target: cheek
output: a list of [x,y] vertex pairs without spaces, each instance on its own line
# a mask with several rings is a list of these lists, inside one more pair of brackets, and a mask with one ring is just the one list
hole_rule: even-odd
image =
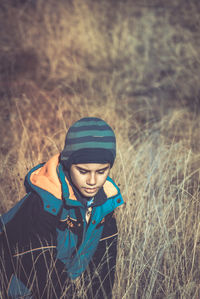
[[76,175],[75,174],[72,180],[74,184],[78,187],[82,186],[84,183],[84,177],[79,174]]
[[77,177],[76,173],[72,172],[71,175],[71,179],[74,185],[77,186],[79,181],[78,179],[78,175]]
[[107,175],[103,176],[102,175],[99,179],[98,183],[100,184],[98,185],[102,185],[100,186],[104,185],[105,182],[107,178]]

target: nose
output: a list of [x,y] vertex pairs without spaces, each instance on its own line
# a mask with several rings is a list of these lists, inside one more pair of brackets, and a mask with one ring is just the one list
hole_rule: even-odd
[[90,173],[88,176],[87,180],[87,184],[91,186],[97,185],[96,184],[96,177],[95,173]]

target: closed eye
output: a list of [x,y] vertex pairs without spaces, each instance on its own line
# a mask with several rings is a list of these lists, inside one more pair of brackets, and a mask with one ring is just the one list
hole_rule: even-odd
[[[92,172],[90,170],[84,169],[80,167],[76,166],[76,167],[80,174],[86,174]],[[96,173],[99,174],[103,174],[109,169],[109,165],[108,167],[106,167],[102,169],[97,170]]]
[[80,174],[87,174],[88,172],[89,171],[79,169]]
[[105,172],[105,170],[100,170],[96,172],[99,174],[104,174]]

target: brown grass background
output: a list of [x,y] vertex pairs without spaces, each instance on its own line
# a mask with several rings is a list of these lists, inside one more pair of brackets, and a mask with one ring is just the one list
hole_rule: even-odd
[[23,179],[28,170],[36,164],[44,161],[62,149],[67,128],[75,121],[84,116],[96,116],[105,119],[114,129],[117,136],[118,150],[116,163],[112,170],[112,176],[121,186],[126,205],[117,211],[117,218],[120,234],[117,269],[113,298],[200,298],[200,278],[199,274],[200,244],[199,172],[200,162],[200,89],[199,85],[200,69],[200,2],[196,0],[187,1],[183,0],[123,0],[82,1],[78,0],[0,0],[0,128],[0,168],[1,193],[0,209],[1,213],[5,212],[24,195]]

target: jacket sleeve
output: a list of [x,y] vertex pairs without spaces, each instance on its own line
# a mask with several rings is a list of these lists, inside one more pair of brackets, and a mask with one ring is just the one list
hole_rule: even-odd
[[8,222],[1,221],[2,231],[0,235],[0,245],[1,253],[4,258],[0,261],[0,267],[4,280],[3,292],[7,292],[8,287],[13,275],[16,277],[31,291],[35,298],[47,298],[47,292],[54,298],[59,297],[63,291],[64,287],[63,287],[68,278],[63,264],[56,259],[56,253],[57,237],[56,228],[60,217],[52,215],[43,209],[43,203],[41,199],[37,194],[33,192],[28,195],[18,208],[12,212],[12,217],[8,217]]
[[107,298],[112,299],[112,290],[114,282],[115,272],[116,267],[117,245],[117,227],[113,212],[106,216],[105,221],[102,237],[99,243],[96,251],[91,261],[87,270],[84,274],[84,280],[89,287],[87,291],[87,298],[90,299],[94,298],[97,299]]

